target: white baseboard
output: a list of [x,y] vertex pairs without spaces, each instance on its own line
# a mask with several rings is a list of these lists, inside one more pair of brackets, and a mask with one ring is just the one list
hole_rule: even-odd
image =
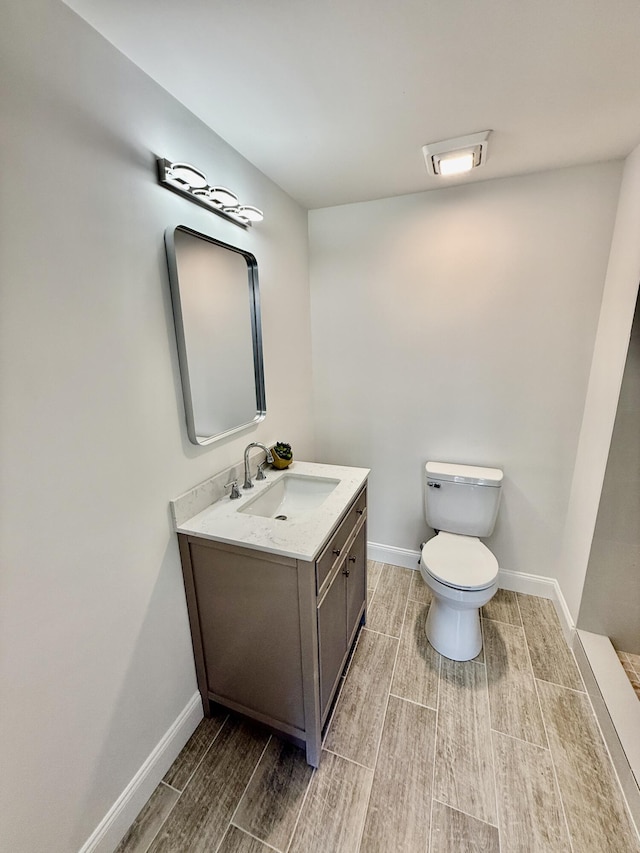
[[203,709],[200,695],[197,691],[192,697],[178,717],[156,746],[78,853],[112,853],[194,731],[203,716]]
[[418,565],[420,556],[420,552],[372,542],[367,542],[367,553],[368,559],[378,562],[382,562],[401,567],[412,569],[418,569]]
[[567,643],[571,646],[575,625],[557,580],[553,578],[500,569],[499,574],[499,587],[505,589],[549,599],[553,601]]
[[[574,623],[559,585],[556,579],[552,578],[504,569],[500,569],[498,577],[499,587],[504,589],[549,599],[553,601],[567,642],[571,643],[575,627]],[[417,570],[419,566],[420,552],[372,542],[367,542],[367,553],[368,559],[406,568]]]

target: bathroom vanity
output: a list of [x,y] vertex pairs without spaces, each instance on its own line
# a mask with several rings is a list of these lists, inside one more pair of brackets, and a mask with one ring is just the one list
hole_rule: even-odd
[[199,690],[207,716],[212,701],[261,721],[305,748],[308,764],[319,766],[322,732],[349,654],[366,614],[366,530],[367,514],[366,469],[295,462],[286,472],[269,472],[268,479],[234,501],[223,497],[190,518],[180,519],[188,511],[189,494],[172,503],[179,542]]

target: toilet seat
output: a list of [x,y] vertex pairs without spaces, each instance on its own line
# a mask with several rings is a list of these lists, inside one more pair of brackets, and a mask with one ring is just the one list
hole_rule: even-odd
[[499,567],[496,557],[477,537],[466,536],[444,532],[440,532],[422,547],[422,561],[425,568],[432,577],[445,585],[456,589],[477,590],[488,588],[496,581]]

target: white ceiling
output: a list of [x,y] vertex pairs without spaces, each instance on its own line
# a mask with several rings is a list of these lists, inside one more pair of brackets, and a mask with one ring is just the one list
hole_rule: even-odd
[[[426,174],[421,148],[422,144],[492,128],[488,163],[471,176],[448,181],[479,180],[625,156],[640,140],[640,0],[306,0],[66,0],[67,4],[234,147],[306,207],[313,208],[415,192],[443,185]],[[210,172],[216,164],[195,164]],[[180,150],[165,154],[180,160]]]

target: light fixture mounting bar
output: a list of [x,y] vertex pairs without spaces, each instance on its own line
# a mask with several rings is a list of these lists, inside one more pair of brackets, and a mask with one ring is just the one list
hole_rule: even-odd
[[254,222],[262,221],[263,217],[262,212],[253,206],[240,204],[235,194],[225,188],[217,186],[209,186],[205,175],[198,169],[186,163],[173,162],[164,158],[157,158],[157,165],[158,181],[164,187],[210,211],[246,229]]

